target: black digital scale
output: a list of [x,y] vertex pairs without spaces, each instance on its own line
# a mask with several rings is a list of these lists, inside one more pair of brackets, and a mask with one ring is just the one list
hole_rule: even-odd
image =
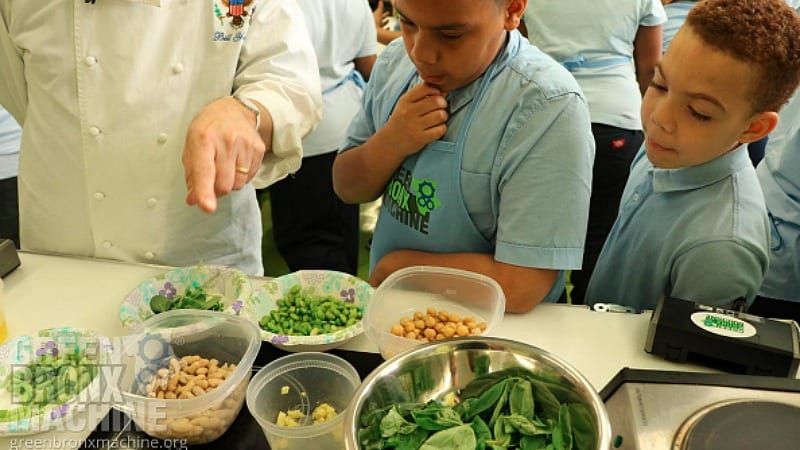
[[797,377],[800,360],[800,341],[797,322],[764,318],[746,313],[719,308],[665,296],[660,299],[651,317],[645,351],[675,362],[690,362],[728,372],[752,375],[762,375],[793,378]]

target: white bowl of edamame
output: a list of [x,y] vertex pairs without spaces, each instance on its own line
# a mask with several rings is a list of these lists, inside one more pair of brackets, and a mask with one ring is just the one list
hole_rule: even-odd
[[358,277],[345,273],[326,270],[302,270],[273,279],[254,289],[253,293],[242,309],[241,315],[249,318],[259,324],[263,341],[268,342],[283,350],[292,352],[309,351],[324,351],[340,346],[363,332],[363,311],[374,290],[368,283]]
[[112,363],[113,346],[108,338],[99,336],[90,330],[63,327],[42,330],[34,334],[19,336],[11,339],[0,347],[0,429],[0,436],[19,436],[39,433],[51,430],[66,431],[81,431],[86,425],[75,417],[76,413],[85,410],[88,405],[96,404],[100,396],[102,366]]

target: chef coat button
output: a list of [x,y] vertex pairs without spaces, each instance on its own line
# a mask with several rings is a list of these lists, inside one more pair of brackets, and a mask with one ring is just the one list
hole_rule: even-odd
[[159,133],[158,138],[157,136],[157,141],[159,144],[163,144],[167,142],[168,136],[166,133]]
[[105,194],[101,192],[95,192],[93,196],[94,196],[94,198],[98,200],[102,200],[105,198]]
[[97,63],[97,59],[95,57],[91,56],[87,56],[84,61],[87,67],[88,66],[92,66],[96,64]]
[[144,253],[145,258],[148,260],[152,260],[155,258],[155,254],[152,252],[148,251]]
[[113,246],[112,242],[108,240],[105,241],[104,240],[102,244],[104,248],[109,249]]
[[181,73],[184,71],[184,67],[182,64],[178,63],[174,65],[173,64],[172,70],[173,74],[177,74],[176,75]]
[[88,131],[90,135],[90,136],[95,137],[99,136],[101,132],[101,131],[98,127],[94,126],[91,126]]
[[148,207],[152,207],[156,206],[157,202],[157,199],[155,198],[149,198],[148,200],[147,198],[146,204]]

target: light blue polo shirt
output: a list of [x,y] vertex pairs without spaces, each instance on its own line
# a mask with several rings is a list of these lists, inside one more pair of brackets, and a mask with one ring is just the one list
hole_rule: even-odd
[[18,162],[22,130],[13,117],[4,109],[0,106],[0,179],[4,179],[17,176],[18,172]]
[[707,163],[697,166],[677,169],[658,169],[650,163],[643,146],[632,165],[631,173],[621,200],[620,211],[598,260],[587,289],[586,300],[588,305],[600,302],[626,305],[638,310],[653,309],[662,294],[715,306],[727,307],[740,296],[752,302],[761,284],[768,266],[769,231],[764,197],[745,145]]
[[[577,83],[567,70],[529,43],[516,30],[510,33],[504,52],[519,45],[519,51],[489,84],[483,102],[477,110],[466,140],[461,170],[461,186],[467,211],[475,226],[495,246],[494,259],[509,264],[548,269],[576,269],[581,266],[588,211],[594,150],[588,107]],[[363,107],[351,123],[342,149],[346,150],[364,143],[382,126],[392,107],[392,102],[414,69],[401,40],[395,40],[379,56],[364,94]],[[449,93],[447,97],[450,116],[444,141],[455,141],[481,78]]]
[[779,125],[770,135],[767,145],[764,159],[759,165],[757,171],[764,193],[771,220],[771,245],[769,269],[759,294],[770,298],[800,302],[800,93],[797,93],[781,111]]
[[669,19],[663,24],[662,35],[662,53],[666,52],[666,51],[677,32],[683,25],[690,10],[696,5],[697,1],[695,0],[685,0],[681,1],[677,1],[663,6]]

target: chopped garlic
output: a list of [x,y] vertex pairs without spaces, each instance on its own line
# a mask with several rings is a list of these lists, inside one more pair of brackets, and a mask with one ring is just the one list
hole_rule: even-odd
[[337,413],[334,408],[334,407],[326,403],[322,403],[314,409],[312,413],[313,423],[316,424],[323,423],[332,419],[337,415]]

